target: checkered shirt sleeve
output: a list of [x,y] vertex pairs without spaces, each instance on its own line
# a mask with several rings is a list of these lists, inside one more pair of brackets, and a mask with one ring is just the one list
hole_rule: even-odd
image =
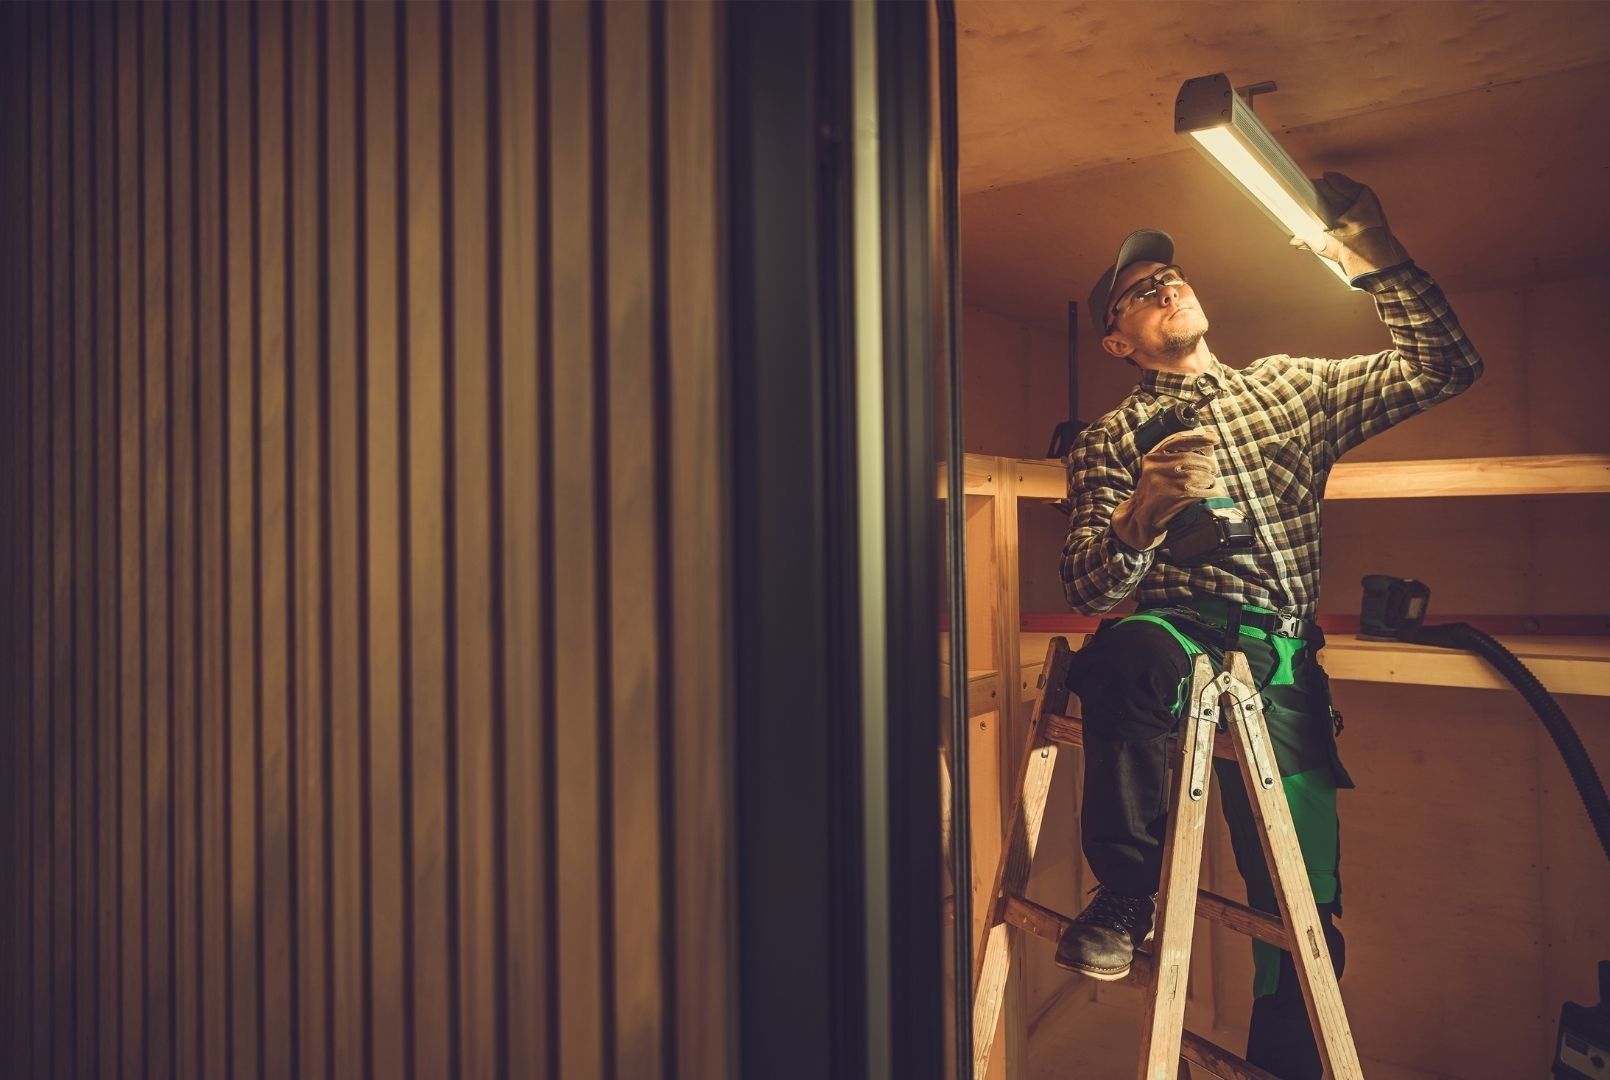
[[1339,360],[1292,359],[1292,365],[1313,369],[1320,378],[1323,391],[1319,420],[1333,459],[1394,425],[1468,389],[1483,373],[1483,361],[1467,338],[1442,291],[1428,275],[1411,264],[1364,278],[1363,285],[1373,294],[1379,316],[1391,333],[1393,349]]

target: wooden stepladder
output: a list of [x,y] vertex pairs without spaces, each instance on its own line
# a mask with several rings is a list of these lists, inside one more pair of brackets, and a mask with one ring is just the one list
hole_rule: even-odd
[[[1129,977],[1149,990],[1138,1074],[1144,1080],[1174,1080],[1182,1057],[1218,1076],[1258,1080],[1271,1075],[1183,1027],[1194,917],[1200,915],[1291,952],[1327,1075],[1342,1080],[1363,1076],[1276,764],[1260,700],[1244,654],[1227,652],[1222,673],[1215,673],[1207,655],[1196,656],[1187,713],[1173,758],[1170,810],[1159,892],[1156,933],[1148,951],[1137,951]],[[1009,929],[1015,927],[1055,944],[1072,920],[1024,898],[1059,746],[1082,746],[1083,721],[1067,714],[1075,700],[1065,685],[1072,655],[1065,637],[1049,642],[992,893],[982,900],[988,907],[974,974],[973,1033],[975,1080],[984,1079],[1010,967]],[[1258,827],[1282,917],[1277,918],[1198,888],[1205,833],[1207,800],[1214,756],[1237,760]]]

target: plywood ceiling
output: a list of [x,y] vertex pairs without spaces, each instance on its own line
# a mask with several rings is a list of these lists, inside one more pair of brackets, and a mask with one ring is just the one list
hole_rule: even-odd
[[1252,317],[1278,297],[1284,303],[1342,304],[1353,299],[1310,258],[1289,251],[1275,228],[1172,131],[1172,101],[1185,78],[1222,71],[1237,85],[1275,79],[1279,92],[1256,98],[1257,114],[1312,176],[1333,167],[1373,185],[1416,259],[1448,283],[1473,288],[1530,273],[1571,273],[1600,258],[1610,237],[1610,116],[1610,3],[1059,3],[1012,0],[962,0],[957,4],[963,273],[966,301],[1053,331],[1065,325],[1067,300],[1080,300],[1127,230],[1149,224],[1174,232],[1193,279],[1210,282],[1218,314]]
[[1154,2],[1055,3],[1048,0],[964,0],[957,4],[961,192],[1008,185],[1177,150],[1170,108],[1181,82],[1197,75],[1226,72],[1236,86],[1272,79],[1280,85],[1277,96],[1257,99],[1270,130],[1304,126],[1582,67],[1610,59],[1610,6],[1603,2]]

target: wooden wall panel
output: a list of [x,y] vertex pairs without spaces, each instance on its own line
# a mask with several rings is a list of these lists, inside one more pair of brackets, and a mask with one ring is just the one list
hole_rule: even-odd
[[50,193],[52,186],[49,107],[51,99],[49,22],[37,8],[29,8],[28,160],[30,165],[29,244],[30,327],[28,349],[30,413],[29,491],[32,557],[30,574],[33,633],[31,648],[31,714],[27,723],[27,756],[30,762],[29,846],[32,947],[29,958],[29,1058],[32,1069],[50,1070],[52,905],[50,854],[52,850],[50,761],[52,624],[51,619],[52,553],[50,499],[51,364]]
[[375,1032],[401,1032],[408,1028],[412,970],[408,945],[404,880],[406,831],[403,755],[407,697],[404,636],[402,506],[405,474],[401,469],[401,344],[405,339],[402,260],[401,146],[397,107],[406,70],[399,60],[401,37],[400,13],[391,6],[359,5],[356,12],[361,49],[355,64],[362,136],[357,164],[361,206],[358,221],[364,240],[357,281],[363,336],[357,357],[361,381],[367,384],[359,400],[360,454],[367,458],[360,472],[361,554],[369,572],[362,577],[360,618],[366,620],[367,658],[360,669],[367,692],[359,717],[368,721],[366,828],[367,850],[365,942],[365,1060],[378,1076],[404,1076],[410,1050],[404,1038],[375,1038]]
[[[96,521],[89,483],[93,458],[90,359],[94,345],[90,308],[91,260],[75,257],[68,264],[68,318],[71,324],[68,369],[69,514],[70,648],[69,808],[71,900],[70,956],[75,979],[68,1001],[72,1044],[65,1058],[76,1073],[92,1069],[93,983],[96,959],[92,934],[94,908],[91,881],[93,771],[91,752],[96,667],[92,634],[92,601],[95,582],[90,558]],[[69,250],[87,249],[91,233],[88,152],[92,115],[89,99],[89,43],[87,9],[75,8],[66,18],[68,41],[68,180],[66,188]],[[77,972],[88,972],[90,979],[77,978]]]
[[284,5],[265,3],[251,7],[255,45],[253,60],[253,264],[256,328],[254,385],[254,468],[258,474],[254,512],[256,573],[259,577],[257,648],[260,738],[258,752],[260,793],[258,882],[262,924],[259,947],[261,1068],[266,1078],[287,1075],[299,1061],[296,999],[298,951],[294,913],[294,848],[292,840],[289,777],[294,674],[289,613],[288,446],[286,427],[289,368],[286,355],[289,334],[286,187],[285,89],[287,76],[286,33],[287,11]]
[[405,882],[410,909],[412,969],[411,986],[436,988],[434,1007],[416,991],[411,1012],[413,1067],[426,1076],[447,1070],[457,1012],[457,983],[451,980],[448,947],[448,878],[451,860],[446,778],[447,644],[452,628],[446,621],[443,437],[443,417],[452,400],[444,394],[442,174],[443,12],[428,6],[404,5],[398,13],[403,25],[405,75],[402,125],[407,146],[403,158],[405,190],[398,194],[405,207],[407,346],[401,374],[406,395],[403,424],[406,486],[402,527],[405,540],[406,649],[403,666],[409,677],[409,730],[405,735],[406,861]]
[[556,1040],[550,970],[556,949],[546,930],[551,924],[551,788],[530,781],[552,773],[552,725],[521,723],[518,718],[547,715],[553,682],[543,651],[553,629],[543,619],[551,610],[552,581],[544,574],[552,544],[544,504],[547,472],[521,465],[541,461],[550,424],[541,403],[549,399],[552,354],[543,335],[550,324],[545,253],[551,233],[547,185],[547,84],[536,59],[545,52],[548,10],[532,5],[494,6],[488,67],[497,77],[492,91],[498,124],[496,161],[488,164],[502,226],[492,237],[503,272],[497,287],[501,323],[496,332],[501,361],[495,399],[501,446],[495,447],[501,503],[502,569],[494,565],[495,590],[503,595],[503,745],[495,763],[502,797],[494,808],[507,883],[498,914],[508,934],[501,960],[505,1052],[510,1060],[548,1064],[547,1050]]
[[664,546],[662,517],[653,511],[657,482],[655,432],[655,334],[660,330],[653,304],[653,189],[659,178],[652,156],[650,9],[645,0],[624,0],[606,5],[604,63],[607,182],[605,188],[608,259],[608,341],[600,363],[609,393],[606,454],[608,491],[606,567],[608,632],[614,653],[610,670],[612,824],[618,837],[612,866],[616,1011],[620,1074],[648,1079],[664,1076],[663,910],[660,904],[643,905],[641,897],[662,897],[660,768],[661,653],[655,641],[662,634],[660,577],[664,568],[655,556]]
[[[64,852],[69,883],[69,909],[63,915],[69,940],[68,953],[72,969],[91,962],[87,887],[89,764],[85,750],[93,692],[87,604],[93,581],[84,559],[93,524],[89,511],[90,422],[85,407],[89,385],[85,365],[92,329],[82,313],[89,302],[89,260],[71,259],[64,268],[71,321],[62,360],[66,366],[64,445],[66,455],[68,538],[63,552],[68,580],[66,610],[68,662],[62,676],[68,687],[68,725],[63,750],[68,776],[65,799],[69,844]],[[70,250],[87,236],[87,136],[87,37],[81,11],[66,12],[66,81],[68,181],[61,192]],[[72,1073],[84,1069],[90,1016],[84,980],[77,980],[63,995],[71,1041],[58,1058]]]
[[171,4],[163,9],[167,58],[164,76],[164,136],[168,185],[164,195],[167,220],[169,366],[167,434],[169,461],[169,589],[168,630],[170,643],[168,772],[170,788],[168,819],[170,859],[169,892],[171,1052],[175,1076],[189,1078],[197,1072],[196,1038],[204,1005],[196,978],[197,920],[193,882],[197,881],[194,793],[199,785],[196,751],[198,640],[196,569],[202,557],[195,539],[198,522],[195,374],[197,367],[196,238],[197,230],[192,107],[195,99],[193,30],[188,8]]
[[195,978],[201,1013],[196,1029],[196,1071],[203,1077],[226,1075],[229,857],[226,808],[228,708],[226,619],[229,606],[225,573],[227,374],[224,267],[228,237],[224,207],[222,69],[221,10],[211,5],[191,8],[193,124],[194,249],[196,290],[195,327],[195,409],[192,423],[195,447],[196,645],[196,717],[193,753],[198,780],[193,793],[196,871],[192,902],[196,928]]
[[489,377],[501,362],[488,331],[497,321],[487,259],[496,222],[487,161],[496,148],[497,134],[488,129],[488,10],[477,3],[451,7],[442,27],[444,131],[444,234],[451,246],[444,254],[449,354],[444,441],[448,464],[445,481],[454,507],[448,518],[449,613],[445,625],[449,643],[451,691],[447,786],[454,858],[448,885],[455,932],[450,940],[458,967],[455,1039],[461,1047],[461,1076],[478,1078],[492,1075],[500,1041],[496,996],[496,918],[491,900],[498,883],[492,842],[493,746],[502,720],[493,703],[492,658],[501,629],[494,617],[490,572],[495,560],[489,510],[493,503],[491,438],[496,432]]
[[289,1],[284,7],[284,138],[286,314],[286,489],[290,704],[287,732],[293,988],[292,1045],[298,1076],[327,1077],[328,1018],[324,851],[328,826],[324,811],[323,742],[326,638],[324,620],[322,529],[323,457],[319,426],[321,383],[320,333],[328,314],[328,290],[319,273],[323,243],[319,217],[319,123],[326,104],[318,99],[317,6]]
[[670,466],[669,486],[657,492],[668,520],[670,563],[661,587],[668,588],[669,700],[661,704],[667,735],[662,752],[670,755],[672,896],[665,931],[674,945],[667,972],[676,1054],[668,1069],[676,1076],[732,1077],[735,1039],[727,1014],[707,1003],[732,1001],[734,979],[727,935],[737,919],[724,868],[703,853],[730,850],[733,842],[728,751],[733,735],[725,665],[726,611],[724,594],[705,585],[724,574],[729,558],[724,488],[708,481],[721,472],[726,455],[720,312],[718,141],[719,47],[714,6],[706,3],[663,5],[655,52],[661,59],[653,95],[665,100],[663,141],[666,212],[659,216],[663,269],[675,268],[661,295],[668,332],[669,395],[657,404],[672,420],[661,424],[659,450]]
[[[18,532],[8,529],[0,537],[0,649],[13,656],[26,646],[27,635],[20,624],[27,591],[25,555],[18,549]],[[0,475],[0,498],[9,508],[21,505],[24,455],[19,438],[24,407],[19,403],[22,372],[10,364],[0,371],[0,453],[7,462],[17,463]],[[14,1017],[22,1004],[16,979],[21,968],[16,950],[25,937],[11,890],[0,901],[0,1010]],[[10,356],[23,353],[20,302],[23,291],[16,259],[0,267],[0,343]],[[0,245],[10,251],[19,243],[18,228],[24,219],[16,169],[0,177]],[[0,826],[0,859],[7,868],[21,866],[19,843],[25,834],[23,823],[14,815]],[[18,90],[23,75],[12,62],[0,75],[0,98],[16,117]],[[0,782],[10,792],[19,792],[24,779],[15,752],[0,757]],[[15,664],[0,669],[0,693],[6,701],[22,702],[23,687],[18,684]],[[0,1025],[0,1055],[11,1061],[22,1060],[15,1039],[16,1024]],[[18,20],[13,10],[0,17],[0,31],[9,39],[18,36]]]
[[96,822],[96,865],[97,965],[92,1030],[95,1038],[93,1072],[116,1070],[119,1053],[119,862],[119,751],[119,595],[117,587],[119,540],[117,370],[119,347],[117,328],[118,231],[115,210],[118,200],[115,54],[116,38],[110,18],[91,17],[90,69],[93,121],[90,149],[94,220],[87,246],[93,267],[95,343],[93,352],[95,485],[92,501],[96,509],[96,599],[97,769],[92,785]]
[[356,8],[344,4],[319,8],[319,98],[324,102],[319,133],[320,228],[325,238],[319,276],[326,312],[320,332],[321,406],[318,421],[325,480],[320,503],[324,578],[322,611],[325,631],[324,770],[321,780],[329,831],[324,851],[329,1017],[327,1060],[331,1077],[359,1076],[363,1066],[363,800],[365,791],[361,757],[365,718],[360,697],[362,642],[359,615],[359,583],[361,579],[358,399],[362,361],[358,356],[360,308],[358,299],[359,211],[356,161],[359,157],[356,81]]
[[573,3],[549,7],[547,53],[551,150],[549,194],[552,229],[547,266],[551,287],[552,414],[549,447],[573,447],[577,453],[557,455],[553,461],[549,513],[564,508],[564,525],[553,532],[553,561],[567,570],[553,579],[554,624],[567,630],[552,646],[555,714],[565,718],[554,735],[556,903],[558,983],[569,991],[557,1002],[558,1069],[561,1075],[603,1075],[613,1041],[612,962],[609,921],[598,914],[614,910],[603,858],[607,825],[598,759],[607,742],[607,724],[598,627],[609,612],[598,610],[599,495],[595,365],[599,359],[593,262],[601,230],[593,174],[602,156],[595,147],[596,97],[590,82],[601,36],[602,12]]
[[225,254],[219,284],[226,330],[219,364],[226,384],[224,501],[227,515],[224,550],[228,618],[225,630],[226,716],[227,894],[228,898],[227,973],[222,993],[226,1018],[226,1068],[236,1077],[258,1077],[261,1072],[262,967],[261,702],[261,597],[258,552],[257,509],[259,505],[257,421],[259,404],[257,235],[256,12],[248,19],[237,15],[222,19],[222,84],[219,89],[226,131],[221,177]]
[[50,176],[46,215],[51,257],[46,274],[50,327],[46,349],[49,422],[47,441],[47,490],[51,552],[49,588],[49,729],[47,735],[51,909],[48,1005],[53,1032],[66,1032],[69,1039],[52,1041],[49,1056],[52,1069],[71,1072],[75,1065],[76,1035],[73,996],[75,899],[72,892],[73,850],[72,818],[73,764],[71,757],[76,683],[72,669],[75,642],[72,605],[74,585],[72,491],[73,470],[72,435],[73,346],[77,327],[72,306],[72,260],[64,255],[71,245],[71,73],[70,19],[52,18],[49,33],[50,53],[47,148]]
[[254,3],[10,4],[0,16],[7,127],[0,168],[3,305],[0,672],[3,793],[0,1045],[9,1076],[732,1077],[735,1058],[725,432],[718,9],[714,4]]
[[112,8],[116,55],[114,71],[118,103],[113,151],[117,190],[113,206],[117,266],[137,268],[117,275],[116,376],[117,412],[117,528],[119,551],[116,590],[118,598],[118,772],[113,800],[118,820],[119,950],[118,1068],[127,1076],[144,1068],[145,954],[144,826],[143,813],[145,726],[143,528],[141,480],[143,473],[143,325],[141,319],[144,277],[137,270],[143,263],[143,178],[141,154],[144,128],[139,90],[143,59],[142,12],[130,4]]
[[95,113],[89,153],[93,187],[94,220],[87,247],[93,267],[95,340],[92,377],[96,385],[95,438],[97,560],[94,572],[97,596],[98,770],[92,782],[98,845],[96,907],[98,929],[92,1074],[115,1072],[121,1067],[122,997],[122,795],[122,607],[121,581],[122,531],[120,408],[122,338],[119,269],[123,257],[119,211],[122,195],[118,37],[111,13],[90,9],[91,97]]
[[[29,713],[31,667],[18,659],[26,657],[31,636],[29,538],[13,527],[0,536],[0,645],[13,660],[0,669],[0,693],[18,715]],[[19,1064],[27,1060],[21,1020],[26,1011],[24,946],[29,941],[19,889],[12,887],[0,899],[0,1005],[10,1021],[0,1026],[0,1056]],[[8,508],[27,508],[28,473],[26,368],[12,362],[0,370],[0,452],[10,464],[0,479],[0,496]],[[14,803],[4,825],[0,854],[13,878],[27,879],[25,856],[28,827],[26,815],[29,762],[15,739],[0,758],[1,778]],[[0,341],[10,357],[26,357],[28,321],[26,283],[21,259],[11,259],[0,270]],[[15,167],[0,177],[0,242],[7,251],[25,250],[28,206],[26,179]],[[1,74],[3,100],[26,132],[29,118],[24,105],[27,71],[14,61]],[[13,7],[0,16],[0,26],[8,40],[16,40],[26,32],[18,9]]]

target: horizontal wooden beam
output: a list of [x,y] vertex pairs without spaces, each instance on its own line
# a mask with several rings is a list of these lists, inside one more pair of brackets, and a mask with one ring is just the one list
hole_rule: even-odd
[[[973,454],[966,454],[963,461],[963,480],[964,494],[993,496],[997,489],[997,475],[1004,462],[1010,464],[1013,460]],[[948,464],[942,463],[938,466],[937,479],[937,498],[948,498]]]
[[1017,468],[1019,498],[1049,499],[1053,500],[1067,498],[1067,484],[1066,469],[1060,461],[1052,460],[1018,459],[1010,463]]
[[1610,454],[1568,454],[1564,455],[1523,456],[1382,462],[1339,463],[1330,475],[1325,494],[1327,499],[1416,498],[1470,496],[1513,496],[1599,493],[1610,492]]
[[[1564,454],[1427,460],[1340,463],[1331,471],[1325,494],[1327,499],[1350,499],[1585,494],[1610,492],[1610,454]],[[1061,462],[1021,459],[1011,462],[1019,472],[1018,494],[1020,498],[1059,499],[1067,497],[1065,471]]]

